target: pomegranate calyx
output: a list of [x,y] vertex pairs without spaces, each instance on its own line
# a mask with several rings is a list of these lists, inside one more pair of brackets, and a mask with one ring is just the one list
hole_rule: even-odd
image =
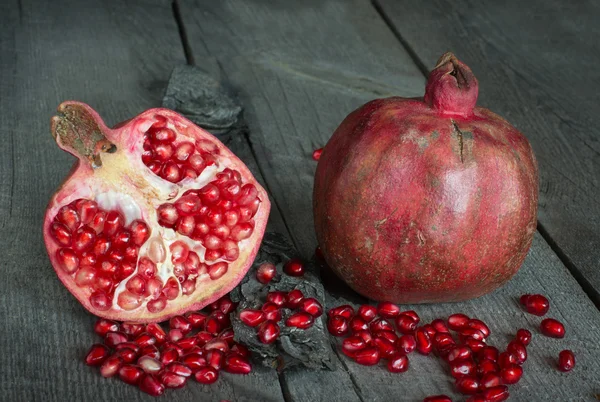
[[478,82],[474,75],[469,67],[457,59],[453,53],[447,51],[438,61],[435,68],[431,72],[428,78],[424,99],[425,103],[443,115],[454,115],[466,117],[472,115],[478,96]]
[[51,132],[58,145],[63,149],[82,160],[87,160],[94,169],[103,165],[100,156],[101,152],[111,153],[116,152],[116,146],[106,139],[95,117],[85,105],[78,103],[64,102],[59,105],[58,109],[59,115],[51,118]]

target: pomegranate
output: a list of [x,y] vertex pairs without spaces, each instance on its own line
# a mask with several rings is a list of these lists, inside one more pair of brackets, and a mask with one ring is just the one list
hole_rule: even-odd
[[[83,103],[65,102],[58,107],[59,115],[52,118],[52,133],[60,147],[78,158],[73,170],[50,201],[43,225],[45,243],[52,264],[60,280],[88,311],[103,318],[137,322],[157,322],[192,309],[199,309],[218,299],[236,286],[250,267],[257,252],[266,226],[270,205],[267,194],[243,163],[218,140],[175,112],[165,109],[151,109],[112,129],[108,128],[95,111]],[[146,376],[140,382],[150,387],[154,377]]]
[[357,292],[371,299],[403,304],[459,301],[481,296],[503,285],[517,272],[529,249],[536,229],[538,186],[538,168],[530,144],[524,136],[506,121],[487,109],[475,107],[478,94],[478,83],[471,70],[451,53],[445,53],[429,76],[424,99],[391,98],[374,100],[354,111],[343,121],[324,148],[316,170],[313,199],[316,235],[325,260],[335,273]]

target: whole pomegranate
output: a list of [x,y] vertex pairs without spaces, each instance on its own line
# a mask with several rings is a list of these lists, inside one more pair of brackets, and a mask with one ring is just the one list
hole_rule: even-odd
[[396,97],[374,100],[352,112],[339,126],[323,150],[316,170],[313,201],[316,235],[326,262],[353,289],[371,299],[407,303],[447,302],[470,299],[492,291],[506,282],[517,272],[530,247],[536,227],[538,188],[537,164],[528,140],[504,119],[484,108],[475,107],[478,94],[478,83],[471,70],[451,53],[445,53],[429,76],[424,97],[411,99]]
[[51,122],[52,133],[59,147],[79,158],[68,177],[51,199],[44,218],[43,233],[48,254],[59,279],[87,310],[98,316],[122,321],[158,322],[191,309],[199,309],[221,297],[237,285],[251,265],[259,247],[267,221],[270,205],[267,194],[243,163],[217,139],[178,114],[166,109],[151,109],[112,129],[108,128],[92,108],[82,102],[64,102]]

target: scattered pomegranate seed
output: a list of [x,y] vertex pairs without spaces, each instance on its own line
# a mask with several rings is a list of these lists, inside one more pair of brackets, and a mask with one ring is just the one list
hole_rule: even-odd
[[345,319],[350,320],[354,315],[354,310],[352,306],[348,305],[342,305],[337,307],[336,307],[329,310],[328,315],[329,317],[338,316],[344,317]]
[[407,335],[403,335],[397,340],[398,349],[406,354],[410,353],[416,349],[417,344],[416,340],[414,336],[410,334],[405,334]]
[[354,357],[355,353],[360,350],[364,349],[367,345],[364,339],[359,336],[355,335],[344,339],[342,343],[342,347],[341,348],[343,353],[350,357]]
[[504,384],[515,384],[520,380],[523,373],[523,369],[519,365],[515,364],[509,364],[501,369],[500,375]]
[[101,344],[94,344],[90,349],[86,357],[85,361],[88,366],[97,366],[102,364],[108,357],[110,353],[110,349],[106,346]]
[[527,359],[527,351],[525,346],[521,343],[517,341],[512,341],[508,344],[507,349],[507,351],[513,354],[516,358],[516,363],[520,365],[524,363]]
[[382,318],[378,318],[374,320],[369,324],[369,328],[371,332],[375,333],[383,331],[394,331],[394,329],[392,325],[386,320]]
[[306,329],[310,328],[313,324],[314,320],[313,316],[305,312],[298,312],[291,315],[286,321],[286,326],[291,327],[295,327],[301,329]]
[[152,396],[159,396],[164,393],[165,387],[157,378],[157,377],[151,374],[146,374],[141,377],[139,384],[139,388],[144,392]]
[[286,306],[291,309],[295,309],[298,308],[304,299],[304,295],[303,294],[300,290],[296,289],[295,289],[287,293],[287,304]]
[[418,323],[413,317],[404,314],[400,314],[396,319],[396,326],[399,332],[403,334],[411,334],[416,330]]
[[118,323],[114,321],[101,318],[99,319],[98,319],[94,327],[94,330],[96,334],[102,337],[103,337],[109,332],[115,332],[119,331],[119,325]]
[[280,333],[280,329],[276,322],[268,320],[261,324],[258,328],[258,338],[261,343],[268,344],[275,342],[278,337]]
[[471,319],[467,322],[466,326],[480,331],[486,339],[490,334],[490,331],[488,326],[482,321],[478,319]]
[[137,385],[144,372],[141,368],[135,365],[129,364],[125,364],[119,369],[118,374],[120,379],[124,382],[131,385]]
[[509,366],[513,364],[516,364],[517,360],[516,356],[513,354],[509,352],[503,352],[499,354],[498,360],[497,362],[501,368]]
[[428,355],[432,349],[432,342],[429,337],[428,333],[421,328],[418,328],[415,332],[415,337],[417,345],[416,348],[418,352],[424,355]]
[[495,347],[491,346],[486,346],[479,352],[478,356],[479,360],[482,360],[487,359],[496,362],[498,359],[499,354],[499,350]]
[[455,361],[450,364],[450,374],[455,378],[459,378],[465,376],[471,376],[475,375],[477,371],[477,367],[475,363],[472,359],[467,360],[461,360]]
[[531,341],[532,335],[530,331],[526,329],[519,329],[516,334],[516,340],[522,343],[523,345],[528,346]]
[[448,327],[454,331],[458,331],[462,329],[466,326],[469,320],[469,317],[464,314],[458,313],[459,314],[454,314],[449,317],[447,323],[448,321]]
[[122,332],[118,331],[116,332],[108,332],[105,336],[104,342],[109,348],[113,348],[120,343],[127,342],[128,338],[126,334]]
[[282,319],[281,318],[281,312],[278,306],[273,303],[269,302],[266,302],[261,308],[261,309],[265,314],[266,321],[267,320],[277,322]]
[[304,265],[301,260],[297,259],[291,259],[284,265],[283,270],[288,276],[299,277],[304,275],[304,271],[305,269]]
[[480,389],[482,390],[495,387],[501,385],[502,385],[502,378],[497,374],[493,372],[488,372],[481,377],[480,384]]
[[239,317],[242,322],[246,325],[251,327],[255,327],[259,325],[266,320],[265,314],[262,310],[257,310],[247,309],[240,312]]
[[279,291],[272,291],[267,294],[266,298],[267,302],[270,302],[281,308],[282,307],[286,304],[287,300],[287,295],[285,292]]
[[407,356],[401,353],[397,353],[391,357],[388,361],[387,366],[388,371],[394,373],[398,373],[407,371],[409,367],[409,361]]
[[436,319],[431,322],[431,324],[438,334],[439,333],[449,333],[449,330],[444,320],[440,319]]
[[574,368],[575,364],[575,358],[574,353],[570,350],[564,350],[559,353],[558,364],[558,369],[561,371],[566,372],[570,371]]
[[267,284],[275,277],[276,273],[276,268],[274,264],[270,263],[264,263],[259,266],[256,272],[256,278],[259,282],[263,284]]
[[323,308],[320,302],[314,298],[305,298],[300,304],[300,309],[305,312],[310,314],[314,317],[316,318],[322,315],[323,309]]
[[327,324],[327,326],[329,333],[335,336],[341,336],[345,335],[348,331],[348,320],[344,317],[340,315],[336,315],[329,318]]
[[509,396],[508,387],[504,385],[501,385],[489,388],[483,391],[481,396],[482,396],[484,401],[501,402],[507,400]]
[[542,321],[540,325],[540,331],[545,335],[549,337],[556,338],[563,338],[565,335],[565,329],[562,323],[556,320],[551,318],[547,318]]
[[376,307],[369,305],[361,305],[358,310],[357,314],[367,323],[371,322],[377,315],[377,311]]
[[484,359],[480,360],[477,367],[477,371],[479,375],[483,375],[490,372],[495,373],[499,372],[501,370],[500,369],[499,365],[495,362],[489,359]]
[[457,379],[455,383],[456,388],[458,392],[469,395],[476,394],[479,388],[479,382],[476,377],[472,376],[464,376]]
[[390,302],[380,302],[377,307],[377,311],[380,316],[384,318],[393,318],[397,317],[400,313],[401,312],[400,308],[396,305]]
[[350,330],[354,333],[363,330],[367,330],[369,327],[367,323],[360,317],[356,316],[351,319],[349,324],[350,328]]
[[532,295],[523,295],[520,300],[523,305],[528,313],[533,314],[539,316],[543,316],[548,312],[549,308],[549,301],[545,296],[538,294]]
[[211,384],[217,381],[219,375],[217,370],[212,367],[202,367],[196,372],[194,376],[197,381],[203,384]]
[[248,360],[244,357],[240,355],[234,354],[226,356],[224,364],[223,369],[227,372],[235,374],[246,374],[250,373],[252,369],[251,365]]
[[313,160],[318,161],[320,159],[323,149],[324,148],[319,148],[315,150],[314,149],[312,156]]
[[470,358],[472,353],[471,349],[467,347],[462,346],[458,346],[450,350],[450,351],[446,358],[448,362],[452,362],[456,360],[462,360]]
[[103,377],[108,378],[116,375],[124,363],[121,357],[117,355],[112,355],[105,360],[102,364],[100,368],[100,373]]
[[[354,360],[359,364],[368,366],[375,365],[379,362],[380,358],[380,350],[376,347],[367,347],[356,352],[354,356]],[[345,317],[337,317],[343,319]]]

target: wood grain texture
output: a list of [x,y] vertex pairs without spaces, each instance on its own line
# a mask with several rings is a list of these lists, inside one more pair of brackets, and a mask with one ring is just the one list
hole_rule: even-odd
[[597,22],[600,17],[600,4],[590,1],[570,3],[558,1],[451,1],[439,0],[422,3],[407,1],[377,0],[385,16],[390,20],[402,39],[424,65],[430,68],[444,51],[451,50],[472,68],[480,83],[479,105],[490,108],[510,121],[529,138],[539,162],[540,178],[539,220],[548,234],[589,287],[590,296],[600,305],[600,140],[600,134],[596,124],[600,101],[599,93],[600,75],[596,69],[600,61],[600,33]]
[[[306,257],[311,256],[316,244],[312,222],[311,193],[315,164],[310,157],[312,150],[324,144],[344,116],[369,99],[395,94],[418,96],[424,92],[424,79],[401,46],[378,18],[368,2],[355,1],[305,2],[298,4],[254,0],[248,2],[234,1],[219,3],[181,2],[182,15],[194,54],[210,53],[219,60],[226,76],[239,91],[244,105],[252,146],[275,203],[281,210],[295,243]],[[563,265],[540,236],[536,235],[535,242],[522,270],[507,286],[483,298],[465,303],[424,306],[402,306],[406,309],[413,307],[427,320],[461,311],[489,322],[494,332],[491,343],[504,347],[513,333],[522,326],[532,329],[535,337],[524,380],[512,389],[512,400],[522,401],[591,400],[600,386],[594,374],[598,369],[597,329],[600,325],[599,313]],[[354,401],[417,401],[430,394],[445,392],[454,396],[449,378],[435,359],[413,355],[411,361],[414,369],[400,375],[387,374],[383,368],[368,368],[359,366],[340,355],[341,366],[336,377],[327,372],[315,373],[297,370],[283,373],[284,394],[292,401],[319,400],[346,400],[354,394]],[[518,306],[517,298],[525,292],[539,292],[552,295],[552,315],[567,322],[569,336],[560,342],[540,336],[535,329],[541,320],[522,312]],[[553,359],[562,348],[572,348],[580,355],[580,370],[566,375],[555,371]],[[328,299],[329,306],[337,305],[345,299]]]
[[[91,343],[101,341],[92,331],[95,318],[84,310],[59,282],[48,260],[40,231],[47,201],[70,169],[74,159],[57,148],[49,132],[49,120],[62,100],[71,99],[85,101],[97,109],[109,125],[131,117],[148,108],[159,106],[171,71],[176,64],[185,63],[180,39],[169,1],[130,2],[61,0],[52,2],[23,0],[4,2],[0,5],[0,111],[0,151],[3,156],[0,161],[0,242],[5,250],[1,265],[3,278],[0,282],[0,315],[3,329],[0,341],[0,401],[150,401],[155,399],[115,379],[103,379],[97,369],[84,366],[83,359]],[[177,401],[283,401],[276,371],[256,366],[249,376],[223,374],[218,383],[212,386],[202,386],[193,380],[184,390],[167,391],[166,399]],[[242,140],[230,146],[252,167],[248,144]],[[272,227],[281,230],[283,224]]]

